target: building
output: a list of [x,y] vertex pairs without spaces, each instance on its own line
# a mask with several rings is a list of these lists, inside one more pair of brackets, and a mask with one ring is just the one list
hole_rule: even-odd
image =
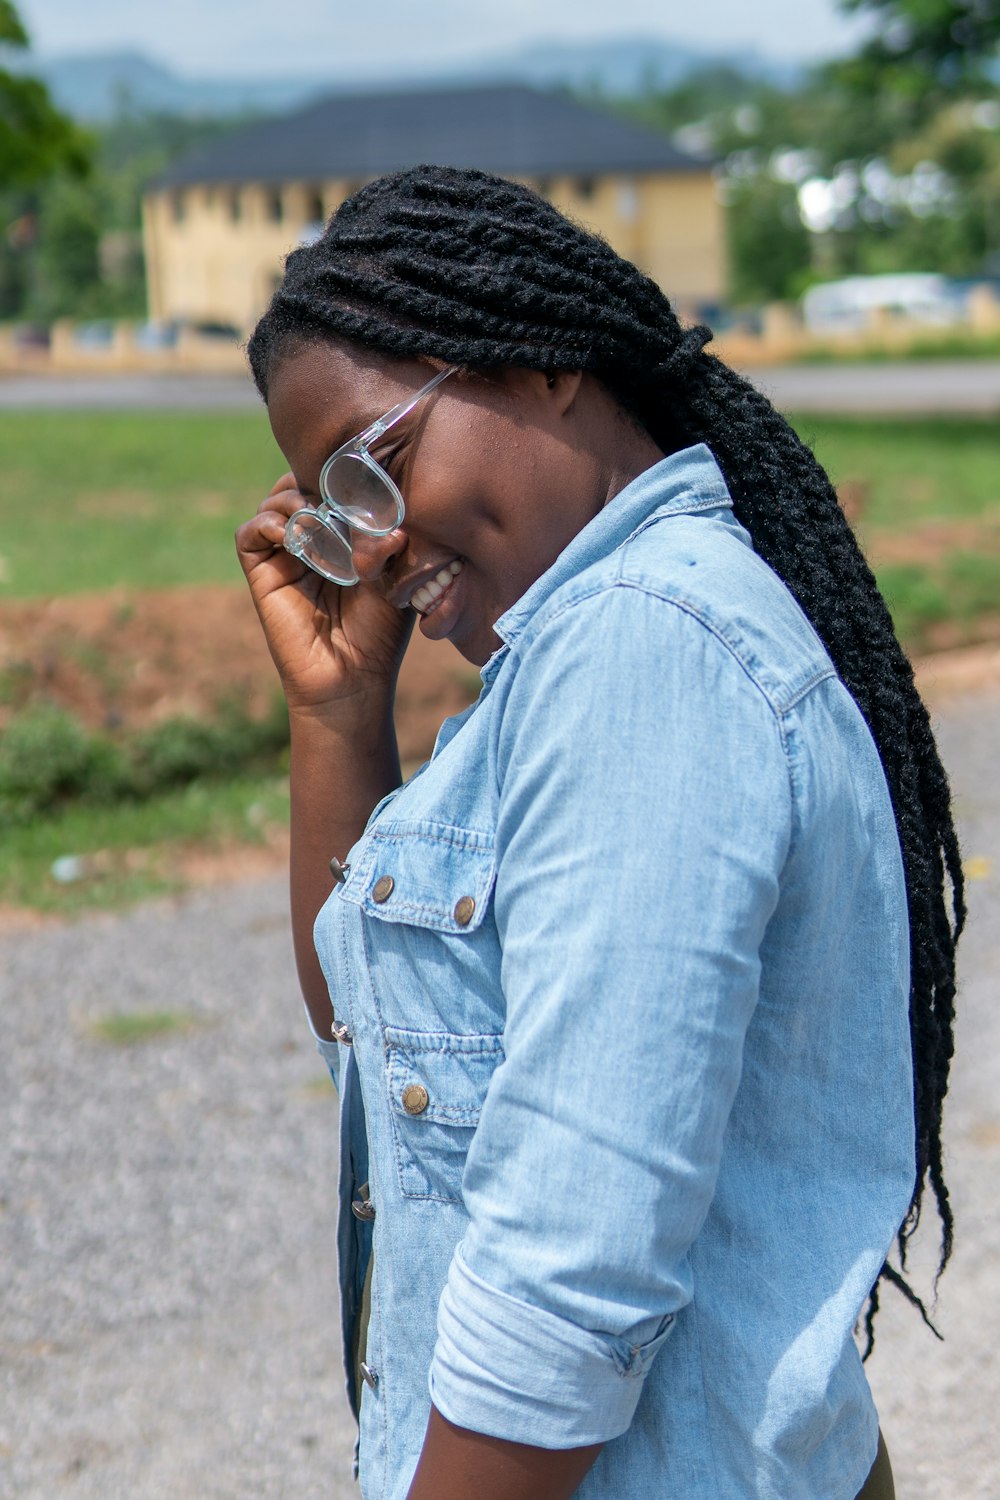
[[252,327],[280,277],[284,256],[297,245],[318,235],[328,215],[367,179],[422,162],[481,168],[529,183],[565,212],[602,234],[620,253],[639,264],[670,295],[679,309],[693,311],[722,299],[725,278],[723,225],[710,162],[677,151],[662,134],[562,96],[518,85],[489,86],[331,97],[286,117],[254,124],[175,164],[151,185],[144,201],[144,232],[151,318]]

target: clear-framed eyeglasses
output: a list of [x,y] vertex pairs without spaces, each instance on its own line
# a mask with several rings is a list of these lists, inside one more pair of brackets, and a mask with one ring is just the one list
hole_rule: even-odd
[[350,532],[354,530],[372,536],[385,536],[402,524],[406,503],[396,483],[370,452],[370,447],[458,368],[452,365],[434,375],[415,395],[399,403],[328,457],[319,476],[320,504],[314,508],[303,508],[292,514],[285,527],[283,547],[323,577],[344,587],[358,583],[352,556]]

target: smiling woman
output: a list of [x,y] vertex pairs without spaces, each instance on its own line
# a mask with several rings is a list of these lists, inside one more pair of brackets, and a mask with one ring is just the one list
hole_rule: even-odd
[[[340,1274],[348,1390],[359,1419],[362,1494],[401,1500],[610,1500],[610,1496],[761,1497],[891,1495],[891,1477],[852,1331],[868,1297],[868,1334],[893,1240],[909,1230],[929,1178],[950,1250],[951,1218],[941,1164],[941,1112],[950,1054],[955,942],[963,917],[960,864],[944,774],[912,675],[825,473],[761,394],[704,352],[708,329],[683,329],[655,284],[524,187],[476,172],[428,167],[374,181],[339,209],[316,244],[295,253],[248,350],[288,470],[236,537],[241,561],[292,711],[292,905],[298,966],[308,1014],[341,1093]],[[450,639],[483,673],[478,703],[442,726],[429,764],[401,786],[391,710],[399,662],[416,618],[425,636]],[[353,577],[340,587],[288,530],[290,516],[318,511],[340,526]],[[359,526],[335,471],[360,445],[398,505]]]

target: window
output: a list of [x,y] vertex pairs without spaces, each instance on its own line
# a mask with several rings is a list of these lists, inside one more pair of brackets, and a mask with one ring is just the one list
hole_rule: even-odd
[[326,215],[324,198],[322,192],[318,189],[309,189],[306,197],[305,220],[310,223],[325,223]]
[[585,176],[577,179],[575,183],[575,190],[578,197],[585,200],[589,200],[593,198],[596,190],[596,182],[594,178],[589,176]]
[[243,205],[241,192],[237,189],[233,189],[230,194],[228,207],[230,220],[234,223],[239,223],[243,216]]
[[182,191],[176,191],[172,197],[172,213],[173,221],[178,224],[184,222],[187,208],[185,196]]
[[630,224],[635,222],[639,216],[639,195],[635,181],[630,178],[624,178],[619,182],[617,196],[619,217],[625,222]]
[[284,218],[282,193],[280,189],[270,189],[265,195],[265,213],[268,220],[273,223],[281,223]]

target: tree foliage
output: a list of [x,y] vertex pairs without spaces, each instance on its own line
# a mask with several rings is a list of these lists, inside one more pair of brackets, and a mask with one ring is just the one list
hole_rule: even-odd
[[954,94],[983,86],[989,79],[989,63],[996,58],[1000,44],[1000,3],[996,0],[840,0],[841,10],[865,15],[875,24],[874,34],[842,68],[845,81],[866,86],[889,77],[895,86],[916,97],[918,91]]
[[[0,66],[0,182],[7,188],[23,188],[41,181],[60,171],[67,171],[78,176],[86,174],[90,163],[89,143],[83,132],[55,108],[44,85],[37,80]],[[11,0],[0,0],[0,44],[7,49],[25,50],[29,44],[27,33]]]
[[810,278],[892,271],[938,271],[964,278],[1000,276],[1000,65],[1000,0],[838,0],[842,8],[869,16],[873,32],[852,57],[816,67],[788,89],[717,68],[688,78],[678,89],[645,98],[637,107],[642,117],[672,132],[680,145],[699,146],[716,156],[728,221],[732,299],[739,303],[799,295]]

